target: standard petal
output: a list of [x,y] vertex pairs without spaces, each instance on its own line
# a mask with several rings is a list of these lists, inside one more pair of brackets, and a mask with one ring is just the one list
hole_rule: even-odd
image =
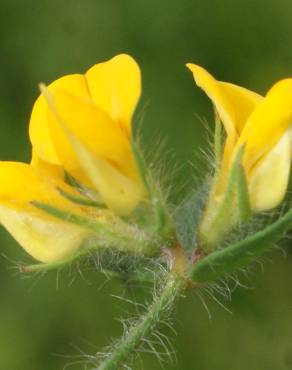
[[41,159],[38,155],[34,149],[33,148],[32,155],[30,165],[36,169],[40,174],[42,174],[47,177],[48,181],[50,181],[50,179],[54,182],[55,182],[57,178],[58,180],[63,181],[64,179],[64,170],[62,166],[49,163]]
[[125,175],[133,179],[137,179],[137,172],[129,141],[120,128],[105,112],[89,101],[81,99],[65,91],[57,90],[53,94],[51,103],[49,102],[50,107],[47,111],[47,114],[51,136],[59,159],[66,170],[77,179],[88,184],[88,179],[73,148],[66,135],[62,126],[62,123],[78,138],[92,155],[96,155],[104,158],[112,163]]
[[90,152],[87,152],[85,148],[77,144],[78,148],[75,145],[75,149],[78,153],[79,159],[83,160],[85,170],[101,196],[108,207],[116,213],[122,215],[126,215],[132,212],[139,202],[143,199],[145,192],[142,184],[138,182],[134,182],[125,176],[113,166],[102,158],[96,156],[92,156]]
[[248,173],[251,170],[253,166],[276,145],[292,123],[292,79],[287,79],[279,82],[270,90],[265,99],[263,99],[251,115],[248,120],[237,143],[238,147],[244,145],[245,147],[243,163]]
[[45,181],[42,181],[36,170],[31,166],[27,164],[18,162],[0,162],[0,200],[1,204],[5,204],[7,202],[12,207],[16,209],[22,209],[23,207],[30,208],[29,202],[37,199],[41,201],[48,202],[51,200],[52,192],[47,192],[47,185]]
[[256,93],[242,87],[229,83],[218,81],[203,68],[197,65],[189,63],[187,66],[192,72],[197,85],[204,90],[204,91],[213,102],[224,125],[226,132],[231,135],[234,134],[234,130],[238,135],[242,130],[248,117],[262,99],[262,97]]
[[246,123],[246,122],[250,115],[263,98],[262,96],[252,91],[247,89],[240,86],[225,82],[218,81],[220,88],[222,88],[226,97],[231,103],[233,107],[234,117],[234,122],[236,127],[237,133],[241,133]]
[[[48,125],[47,116],[47,103],[43,95],[40,95],[35,103],[31,114],[29,130],[30,139],[33,146],[34,150],[41,159],[52,164],[60,164],[60,162],[52,141]],[[53,93],[56,89],[60,89],[71,92],[76,96],[81,98],[90,99],[86,80],[84,76],[80,74],[74,74],[65,76],[55,81],[48,86],[49,91]]]
[[118,55],[106,62],[97,64],[87,71],[86,76],[90,93],[94,102],[110,116],[114,121],[119,123],[120,125],[128,135],[131,135],[131,119],[141,93],[141,75],[139,67],[133,58],[126,54]]
[[80,165],[80,168],[100,195],[107,206],[116,213],[122,215],[127,215],[132,211],[145,195],[145,191],[141,181],[138,178],[135,182],[125,176],[112,165],[101,157],[90,152],[73,132],[66,125],[62,120],[59,120],[59,126],[63,131],[64,136],[66,137]]
[[269,210],[279,205],[285,195],[287,189],[291,164],[291,154],[292,144],[291,146],[292,133],[290,128],[283,136],[274,148],[269,152],[265,158],[261,160],[259,164],[257,164],[248,177],[250,200],[252,209],[257,212]]
[[[50,262],[60,260],[75,253],[77,249],[81,247],[84,240],[89,237],[89,232],[78,226],[57,219],[32,206],[31,201],[40,201],[68,211],[72,210],[76,213],[78,209],[60,196],[55,188],[47,180],[43,173],[39,173],[34,167],[23,163],[13,162],[0,162],[0,221],[3,225],[31,256],[42,262]],[[61,185],[57,181],[56,185]]]

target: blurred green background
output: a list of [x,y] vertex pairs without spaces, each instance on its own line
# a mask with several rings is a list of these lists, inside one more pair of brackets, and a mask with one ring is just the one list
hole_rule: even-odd
[[[83,71],[96,62],[105,60],[121,52],[128,52],[138,60],[143,72],[143,96],[139,109],[144,118],[141,133],[144,145],[153,146],[153,138],[165,139],[169,158],[179,164],[175,178],[180,184],[190,178],[188,161],[192,159],[195,169],[194,183],[199,181],[202,166],[197,153],[206,147],[207,135],[203,120],[212,124],[211,106],[206,97],[194,86],[191,75],[184,67],[185,62],[192,61],[207,67],[218,78],[243,85],[262,93],[278,79],[292,75],[292,0],[155,0],[78,0],[0,0],[0,159],[27,161],[31,155],[27,129],[31,107],[38,93],[37,85],[40,81],[49,82],[64,74]],[[0,290],[0,370],[62,370],[66,364],[73,364],[69,369],[84,369],[79,355],[95,353],[121,333],[121,324],[115,319],[135,310],[132,306],[111,296],[115,294],[130,299],[136,296],[142,301],[144,292],[142,287],[125,288],[120,282],[106,282],[105,278],[94,271],[86,271],[83,275],[67,271],[58,276],[53,272],[38,279],[23,277],[12,269],[14,260],[30,261],[22,250],[5,231],[1,229]],[[280,370],[292,369],[292,255],[287,242],[286,259],[280,251],[270,254],[263,267],[256,265],[248,279],[241,279],[247,288],[239,287],[235,291],[231,302],[225,301],[220,295],[216,296],[232,313],[227,311],[205,295],[211,319],[197,295],[189,296],[179,304],[175,317],[174,325],[177,335],[172,334],[177,360],[163,365],[166,369],[195,370]],[[156,358],[147,354],[143,355],[144,365],[138,361],[134,369],[163,369]]]

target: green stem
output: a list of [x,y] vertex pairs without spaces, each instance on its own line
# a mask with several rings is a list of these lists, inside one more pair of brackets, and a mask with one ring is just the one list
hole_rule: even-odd
[[130,357],[139,346],[144,338],[159,324],[162,316],[172,308],[176,299],[184,287],[184,282],[183,278],[175,274],[170,274],[168,279],[161,292],[154,300],[146,312],[127,332],[115,345],[112,352],[95,370],[117,370],[121,364]]

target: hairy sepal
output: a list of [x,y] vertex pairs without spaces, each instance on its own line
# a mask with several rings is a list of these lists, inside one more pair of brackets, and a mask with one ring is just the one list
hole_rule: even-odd
[[135,225],[129,225],[121,219],[113,215],[99,219],[97,218],[91,218],[73,213],[70,213],[50,205],[40,202],[34,201],[30,203],[48,214],[62,220],[79,226],[85,229],[91,230],[93,232],[93,236],[90,240],[91,245],[87,247],[92,250],[102,248],[112,248],[118,251],[124,251],[139,255],[152,256],[157,256],[159,249],[155,236],[151,235]]
[[206,251],[209,252],[217,248],[229,232],[237,225],[245,222],[250,218],[251,214],[249,199],[248,188],[245,174],[241,162],[244,150],[243,145],[239,150],[233,162],[225,191],[221,200],[218,205],[216,199],[216,193],[212,190],[207,206],[202,218],[202,222],[200,226],[200,231],[199,236],[201,248]]
[[178,209],[175,215],[176,229],[177,236],[179,243],[184,250],[189,254],[193,254],[197,247],[197,243],[198,229],[203,209],[207,196],[207,192],[208,186],[204,185],[200,189],[194,192],[188,197],[184,201]]
[[160,187],[158,182],[154,180],[152,175],[149,170],[141,151],[135,142],[131,142],[132,151],[134,156],[139,173],[141,179],[147,192],[150,199],[151,204],[152,212],[150,212],[152,220],[148,221],[149,225],[151,225],[154,233],[160,236],[164,241],[168,242],[173,240],[175,234],[174,227],[174,222],[171,217],[169,213],[163,192]]

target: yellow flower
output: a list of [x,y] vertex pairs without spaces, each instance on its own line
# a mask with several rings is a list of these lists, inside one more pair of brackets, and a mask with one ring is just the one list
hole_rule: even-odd
[[131,147],[132,132],[131,125],[131,119],[141,92],[140,70],[135,61],[129,55],[119,55],[106,62],[98,64],[89,69],[84,75],[80,74],[67,75],[55,81],[43,90],[44,94],[39,97],[35,104],[32,112],[29,131],[32,144],[35,152],[45,162],[62,167],[72,176],[84,185],[95,190],[109,208],[119,214],[127,214],[131,212],[144,195],[144,188],[138,173]]
[[42,87],[43,94],[38,98],[33,108],[29,130],[33,151],[31,164],[12,162],[0,162],[0,222],[6,228],[31,256],[43,262],[55,262],[74,255],[92,235],[92,231],[49,214],[35,206],[35,201],[52,206],[66,213],[88,218],[102,222],[107,222],[109,211],[80,206],[64,197],[64,193],[74,196],[81,195],[64,181],[67,173],[98,200],[117,214],[125,215],[131,212],[142,198],[145,192],[137,170],[134,156],[131,149],[131,140],[132,136],[131,119],[140,94],[141,85],[139,68],[133,59],[126,55],[119,55],[106,62],[95,65],[84,74],[75,74],[61,77],[46,88]]
[[57,189],[60,188],[72,193],[72,189],[64,183],[59,175],[59,169],[55,168],[48,169],[40,164],[36,167],[24,163],[12,162],[0,162],[0,222],[13,236],[31,256],[40,261],[45,262],[51,262],[64,259],[74,254],[92,233],[78,226],[62,221],[47,214],[34,206],[31,202],[35,200],[48,204],[52,204],[57,207],[67,212],[74,212],[75,214],[84,215],[84,211],[61,196]]
[[[240,220],[244,221],[249,217],[249,213],[266,211],[278,206],[283,199],[287,190],[291,164],[292,112],[292,79],[281,80],[272,87],[265,97],[239,86],[226,82],[218,81],[203,68],[193,64],[186,65],[192,71],[196,84],[203,89],[212,101],[219,117],[225,129],[226,135],[224,148],[217,166],[209,198],[202,216],[199,233],[199,237],[202,248],[207,249],[212,249],[216,248],[235,224]],[[241,169],[236,170],[244,172],[234,184],[232,172],[235,163],[240,159]]]
[[232,163],[240,147],[244,147],[242,162],[247,180],[251,209],[256,212],[269,210],[277,206],[283,199],[287,189],[291,163],[291,154],[292,94],[292,79],[284,79],[275,84],[264,97],[244,88],[230,83],[218,81],[199,65],[187,64],[188,68],[192,71],[196,84],[203,89],[212,101],[224,126],[227,135],[219,175],[215,189],[215,198],[219,202],[223,197]]

